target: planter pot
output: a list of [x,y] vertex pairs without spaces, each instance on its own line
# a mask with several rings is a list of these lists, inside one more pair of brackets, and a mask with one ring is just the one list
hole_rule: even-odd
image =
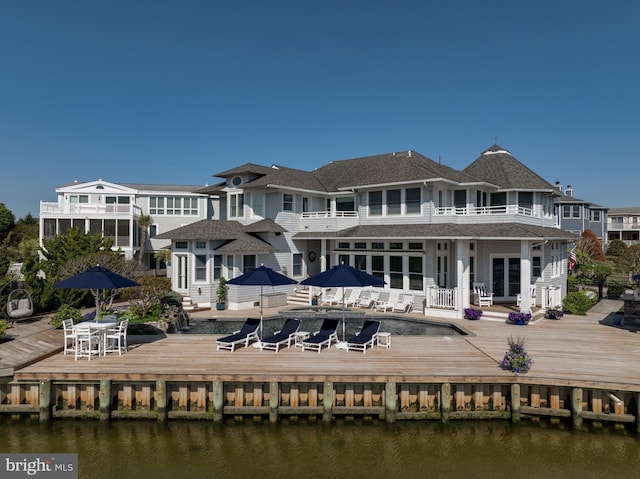
[[225,310],[226,306],[226,303],[216,303],[216,310],[220,311]]
[[318,304],[318,300],[316,299],[312,299],[311,304],[313,306],[317,306]]

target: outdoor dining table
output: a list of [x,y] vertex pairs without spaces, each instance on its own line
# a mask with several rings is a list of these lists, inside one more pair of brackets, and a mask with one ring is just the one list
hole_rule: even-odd
[[75,330],[79,324],[86,326],[88,325],[91,330],[95,331],[99,331],[102,343],[100,353],[100,355],[106,356],[106,335],[107,330],[117,327],[119,321],[112,319],[107,320],[87,321],[79,323],[74,325],[73,328]]

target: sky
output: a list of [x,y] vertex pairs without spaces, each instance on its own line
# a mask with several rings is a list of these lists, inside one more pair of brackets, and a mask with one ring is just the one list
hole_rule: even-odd
[[464,169],[496,142],[549,182],[572,186],[576,197],[610,208],[639,205],[640,152],[640,2],[633,0],[448,1],[358,0],[289,1],[41,0],[0,0],[0,199],[18,219],[29,213],[38,216],[40,201],[56,201],[55,188],[71,182],[101,180],[126,183],[205,185],[221,181],[212,175],[248,162],[312,170],[332,161],[412,149],[456,169]]

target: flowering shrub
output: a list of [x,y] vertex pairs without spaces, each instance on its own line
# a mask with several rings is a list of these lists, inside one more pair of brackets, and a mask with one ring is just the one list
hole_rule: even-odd
[[546,313],[546,318],[549,319],[560,319],[564,316],[564,312],[560,309],[548,309]]
[[504,358],[501,364],[501,367],[515,373],[527,373],[532,366],[533,360],[524,349],[525,339],[521,337],[514,339],[511,335],[508,339],[509,349],[505,354]]
[[521,325],[525,325],[529,322],[532,317],[531,313],[514,312],[510,312],[508,318],[508,323],[513,324]]
[[482,316],[483,312],[482,310],[478,310],[471,308],[468,308],[464,309],[465,318],[472,320],[478,320]]

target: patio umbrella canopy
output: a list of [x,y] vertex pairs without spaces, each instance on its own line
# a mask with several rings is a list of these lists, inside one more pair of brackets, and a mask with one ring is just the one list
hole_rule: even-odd
[[285,285],[296,284],[298,282],[269,268],[262,265],[261,266],[250,271],[236,278],[230,280],[225,284],[229,284],[243,286],[260,286],[260,336],[262,339],[263,305],[263,286],[280,286]]
[[95,319],[97,322],[99,310],[99,290],[112,289],[140,286],[137,282],[116,273],[102,266],[98,265],[85,271],[58,282],[54,284],[54,288],[67,289],[83,289],[96,290],[96,314]]
[[302,285],[308,285],[326,288],[331,287],[343,287],[342,307],[343,314],[342,323],[343,342],[345,339],[345,313],[344,288],[347,287],[384,286],[385,282],[381,279],[348,265],[343,264],[334,266],[330,269],[304,280],[299,283]]

